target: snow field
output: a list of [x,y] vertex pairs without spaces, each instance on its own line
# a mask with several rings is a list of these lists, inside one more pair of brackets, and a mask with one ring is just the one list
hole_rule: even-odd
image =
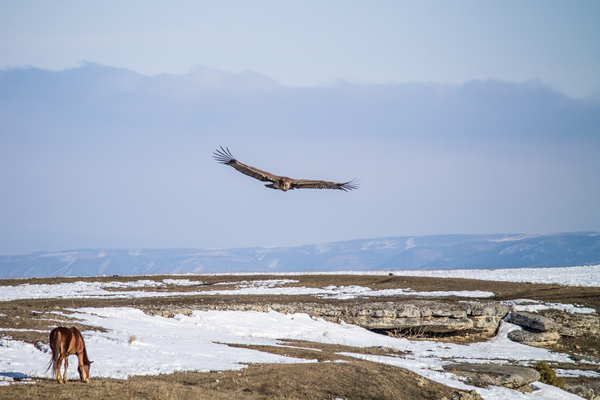
[[[343,355],[402,367],[449,386],[468,390],[475,389],[487,400],[520,399],[574,399],[578,397],[551,386],[535,383],[535,392],[526,394],[500,387],[474,388],[466,385],[463,379],[443,370],[442,366],[460,362],[532,364],[540,360],[559,362],[573,362],[567,355],[512,342],[506,337],[509,331],[520,328],[504,321],[497,336],[485,342],[465,345],[427,341],[414,341],[380,335],[354,325],[332,323],[303,314],[291,314],[232,311],[196,311],[190,316],[178,315],[173,318],[147,315],[135,308],[84,308],[71,310],[69,316],[79,319],[83,324],[105,328],[106,332],[82,331],[92,361],[91,376],[124,379],[131,376],[165,374],[177,371],[212,371],[240,369],[251,363],[308,363],[317,361],[276,355],[249,349],[231,347],[227,344],[283,346],[282,340],[301,340],[311,342],[346,345],[360,348],[380,346],[403,351],[403,356],[377,356],[345,352]],[[147,297],[173,296],[174,292],[157,292],[125,289],[172,285],[195,285],[200,283],[182,279],[166,279],[160,282],[145,280],[107,283],[81,282],[53,285],[25,285],[0,287],[0,302],[21,298],[142,296]],[[9,384],[13,377],[48,377],[46,370],[50,356],[48,346],[37,346],[0,337],[0,384]],[[300,293],[321,296],[365,296],[388,292],[390,297],[407,293],[391,291],[374,291],[359,286],[314,288],[283,287],[294,280],[277,280],[242,282],[235,289],[206,292],[201,294],[296,294]],[[523,299],[511,302],[514,308],[535,312],[545,307],[557,308],[572,312],[596,312],[576,305],[550,304]],[[577,277],[592,273],[592,282],[600,273],[600,266],[567,268],[560,277],[562,282],[576,282],[565,273],[572,270]],[[541,275],[551,269],[508,270],[514,280],[527,276],[527,281],[549,280]],[[69,372],[69,379],[78,379],[73,362]],[[472,291],[474,297],[487,297],[487,292]],[[565,376],[578,373],[573,370],[559,372]],[[490,271],[489,279],[497,279],[497,271]],[[200,294],[194,291],[176,293],[180,295]],[[587,371],[581,371],[580,375],[597,376]],[[118,288],[119,292],[110,291],[105,288]],[[464,271],[437,271],[455,273]]]
[[[514,362],[529,364],[539,360],[562,362],[571,362],[567,355],[512,342],[506,336],[509,331],[519,327],[503,322],[499,335],[487,342],[464,345],[427,341],[414,341],[380,335],[354,325],[332,323],[303,314],[291,314],[231,311],[195,311],[192,316],[178,315],[173,318],[146,315],[142,311],[131,308],[85,308],[72,310],[71,316],[88,325],[104,327],[108,332],[87,331],[83,332],[90,359],[94,362],[91,371],[92,376],[122,379],[135,375],[153,375],[178,371],[211,371],[239,369],[250,363],[288,363],[317,361],[281,356],[248,349],[229,347],[228,344],[282,345],[280,341],[286,339],[360,347],[382,346],[408,353],[397,357],[372,356],[355,353],[342,353],[348,356],[389,364],[408,369],[432,380],[461,389],[473,389],[456,376],[442,370],[442,366],[457,362]],[[34,345],[3,339],[0,343],[0,370],[35,377],[47,376],[46,367],[49,360],[48,346],[39,351]],[[530,399],[531,395],[523,394],[504,388],[475,388],[485,399]],[[553,399],[555,388],[545,387],[539,390],[548,393],[550,397],[540,397],[542,393],[535,392],[536,398]],[[69,368],[69,379],[78,379],[76,368]]]
[[[417,292],[410,289],[399,289],[373,290],[367,287],[357,286],[329,286],[322,288],[292,287],[285,287],[281,285],[298,282],[293,280],[261,280],[246,282],[221,283],[216,285],[236,284],[236,289],[176,292],[172,291],[162,292],[137,290],[127,291],[122,289],[133,288],[151,288],[172,286],[199,286],[203,283],[180,279],[176,280],[165,279],[160,282],[149,280],[141,280],[130,282],[78,282],[54,284],[24,284],[16,286],[0,286],[0,301],[8,301],[20,299],[60,298],[64,299],[97,297],[104,298],[139,298],[158,297],[212,295],[312,295],[327,298],[348,299],[371,296],[398,296],[405,295],[429,297],[450,296],[455,296],[479,298],[492,297],[494,293],[485,291],[449,291]],[[105,289],[121,289],[118,291],[111,291]]]

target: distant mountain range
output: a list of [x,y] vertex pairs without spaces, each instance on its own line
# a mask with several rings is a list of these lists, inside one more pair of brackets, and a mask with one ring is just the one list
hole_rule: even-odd
[[394,237],[358,240],[292,247],[263,247],[231,249],[85,249],[57,252],[38,252],[27,255],[0,256],[0,278],[67,276],[130,275],[191,273],[323,271],[414,270],[449,269],[476,269],[589,265],[600,264],[600,233],[594,232],[534,235],[503,234],[487,235],[447,235]]

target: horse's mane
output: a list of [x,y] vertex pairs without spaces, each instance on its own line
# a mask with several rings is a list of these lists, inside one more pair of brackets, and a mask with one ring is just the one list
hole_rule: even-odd
[[91,363],[88,358],[87,351],[87,350],[84,344],[83,353],[83,359],[84,365],[90,365]]
[[83,337],[79,330],[78,330],[74,327],[72,328],[71,329],[71,333],[72,331],[78,343],[77,347],[80,348],[79,343],[83,349],[83,361],[84,365],[90,365],[91,363],[88,358],[87,353],[87,351]]

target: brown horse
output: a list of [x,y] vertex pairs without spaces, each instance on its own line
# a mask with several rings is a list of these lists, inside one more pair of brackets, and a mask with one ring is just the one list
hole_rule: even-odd
[[[50,345],[52,353],[52,358],[49,364],[48,369],[52,368],[52,376],[57,378],[59,383],[65,383],[67,380],[68,356],[76,353],[79,363],[78,371],[82,382],[89,383],[89,370],[92,362],[88,359],[84,341],[80,331],[74,327],[70,328],[62,327],[57,327],[50,332]],[[60,370],[63,359],[65,364],[63,377],[61,377]]]

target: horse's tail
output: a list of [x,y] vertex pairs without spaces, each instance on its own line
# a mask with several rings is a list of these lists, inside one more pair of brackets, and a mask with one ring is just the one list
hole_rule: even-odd
[[52,369],[52,377],[55,378],[58,376],[58,364],[60,356],[60,333],[58,329],[51,330],[50,339],[50,346],[52,355],[50,360],[46,371]]

